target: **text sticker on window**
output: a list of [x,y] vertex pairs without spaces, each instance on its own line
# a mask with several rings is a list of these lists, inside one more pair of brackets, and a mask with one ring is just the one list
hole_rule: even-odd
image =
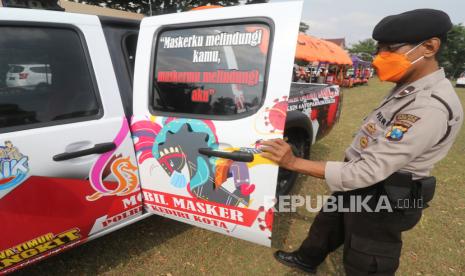
[[159,37],[156,52],[152,93],[152,107],[156,110],[168,112],[190,113],[210,115],[232,115],[259,110],[264,90],[264,80],[269,40],[269,27],[263,24],[238,24],[240,25],[218,26],[173,30],[162,32]]

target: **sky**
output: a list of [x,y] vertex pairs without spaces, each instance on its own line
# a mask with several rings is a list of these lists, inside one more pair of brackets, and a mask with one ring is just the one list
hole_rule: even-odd
[[[454,24],[461,23],[465,25],[465,0],[304,0],[304,6],[301,20],[310,26],[308,34],[321,38],[346,38],[346,44],[350,45],[364,39],[371,38],[372,31],[374,27],[382,18],[386,16],[420,8],[432,8],[442,10],[449,14]],[[286,0],[273,0],[269,2],[281,2]]]

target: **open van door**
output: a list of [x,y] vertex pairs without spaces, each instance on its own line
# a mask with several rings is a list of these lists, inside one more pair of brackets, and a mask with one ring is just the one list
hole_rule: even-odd
[[287,1],[278,3],[262,4],[203,10],[145,18],[142,22],[137,49],[134,83],[134,116],[131,126],[139,167],[145,207],[151,212],[225,234],[269,246],[271,241],[273,215],[272,208],[277,184],[278,166],[261,157],[258,145],[260,140],[282,138],[287,110],[287,98],[290,88],[291,76],[301,12],[302,1]]

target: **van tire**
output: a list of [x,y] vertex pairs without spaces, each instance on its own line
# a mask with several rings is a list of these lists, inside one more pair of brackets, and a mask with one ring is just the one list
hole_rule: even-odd
[[[291,146],[294,155],[301,158],[308,159],[310,154],[311,142],[303,129],[297,129],[293,128],[293,129],[285,131],[284,136],[287,141]],[[278,178],[276,192],[276,196],[287,195],[291,190],[295,184],[297,180],[299,174],[296,172],[290,171],[280,167],[278,174]]]

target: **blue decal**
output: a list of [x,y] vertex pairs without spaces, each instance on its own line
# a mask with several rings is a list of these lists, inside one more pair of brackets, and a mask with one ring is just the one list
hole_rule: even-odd
[[198,156],[197,161],[197,171],[195,175],[192,178],[190,183],[191,189],[193,189],[204,184],[209,178],[210,172],[209,167],[205,160]]
[[0,146],[0,190],[4,190],[12,188],[22,183],[27,177],[28,171],[29,173],[28,157],[23,155],[12,143],[11,141],[5,141],[4,146]]
[[187,182],[186,178],[182,173],[175,171],[174,170],[170,180],[172,186],[173,186],[176,188],[184,188],[187,186]]

